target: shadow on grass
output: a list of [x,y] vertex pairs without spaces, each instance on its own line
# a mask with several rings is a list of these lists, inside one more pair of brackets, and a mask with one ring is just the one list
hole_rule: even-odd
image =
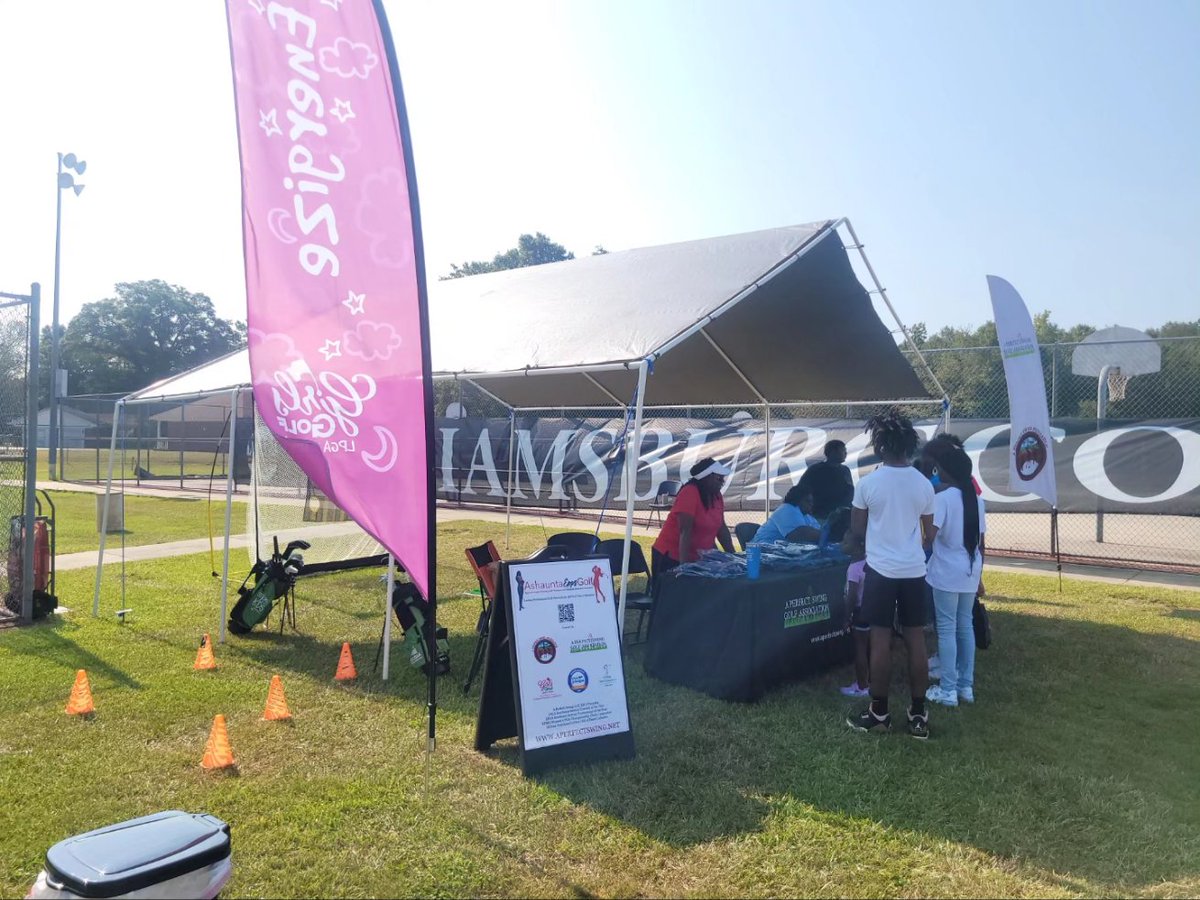
[[[311,677],[316,681],[333,680],[343,642],[318,639],[309,634],[286,628],[281,635],[277,626],[268,632],[257,628],[248,635],[228,637],[224,652],[243,657],[264,668]],[[367,699],[388,701],[397,697],[422,705],[427,700],[428,680],[423,672],[410,664],[408,647],[404,642],[400,625],[393,619],[389,682],[380,679],[381,663],[380,641],[350,641],[358,677],[347,689],[360,691]],[[475,647],[475,631],[451,632],[448,637],[451,671],[438,678],[439,709],[449,714],[475,716],[479,700],[479,679],[475,681],[469,695],[462,691]]]
[[1170,612],[1170,616],[1178,618],[1200,621],[1200,609],[1175,608]]
[[77,625],[52,616],[52,620],[30,626],[23,634],[26,640],[9,644],[6,649],[14,654],[31,656],[50,661],[70,670],[86,669],[92,677],[98,674],[122,686],[139,691],[143,685],[124,671],[115,667],[99,656],[81,647],[64,632],[78,630]]
[[[1123,892],[1159,882],[1193,879],[1200,875],[1200,758],[1178,729],[1200,706],[1200,670],[1194,641],[1115,626],[1023,614],[1001,600],[992,616],[997,643],[977,656],[976,705],[952,710],[932,705],[930,742],[915,743],[902,730],[904,677],[898,673],[892,684],[894,732],[884,736],[853,733],[844,723],[850,705],[836,694],[841,672],[778,689],[755,705],[730,704],[650,679],[642,673],[638,647],[630,653],[627,667],[637,760],[558,770],[542,777],[547,786],[581,804],[598,809],[670,845],[688,846],[760,831],[776,816],[834,820],[843,828],[858,829],[864,821],[970,845],[999,857],[1020,860],[1070,878],[1097,879]],[[517,766],[516,748],[506,743],[496,747],[496,758]]]

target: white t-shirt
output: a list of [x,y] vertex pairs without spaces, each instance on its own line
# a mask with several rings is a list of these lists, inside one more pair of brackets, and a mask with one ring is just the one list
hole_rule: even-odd
[[922,578],[927,574],[919,516],[934,514],[934,489],[928,479],[915,468],[882,465],[860,480],[854,491],[853,507],[869,511],[866,538],[866,563],[872,570],[888,578]]
[[[982,553],[977,550],[973,563],[963,543],[963,503],[961,491],[956,487],[951,487],[937,494],[935,500],[934,523],[938,530],[932,549],[932,555],[928,563],[927,582],[937,590],[959,593],[974,593],[979,585],[983,562]],[[984,500],[978,497],[980,535],[986,531]]]

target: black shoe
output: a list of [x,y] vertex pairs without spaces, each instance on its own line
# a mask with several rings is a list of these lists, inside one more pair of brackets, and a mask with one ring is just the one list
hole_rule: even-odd
[[888,732],[891,728],[891,721],[890,714],[886,714],[882,717],[878,717],[868,705],[861,713],[849,715],[846,720],[847,724],[855,730],[866,732]]
[[927,740],[929,736],[928,713],[927,711],[915,716],[910,707],[907,712],[907,725],[909,734],[914,738],[920,740]]

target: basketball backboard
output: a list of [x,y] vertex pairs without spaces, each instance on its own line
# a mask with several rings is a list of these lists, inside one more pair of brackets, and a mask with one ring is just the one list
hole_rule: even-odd
[[1161,347],[1153,338],[1139,330],[1122,326],[1115,326],[1095,331],[1075,348],[1072,358],[1072,374],[1099,377],[1106,366],[1118,368],[1124,378],[1159,372],[1161,368]]

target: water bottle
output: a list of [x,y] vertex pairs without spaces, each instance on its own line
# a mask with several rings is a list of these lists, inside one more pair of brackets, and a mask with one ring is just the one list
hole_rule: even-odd
[[747,577],[752,580],[759,578],[761,565],[761,546],[756,543],[751,543],[746,547],[747,563]]

